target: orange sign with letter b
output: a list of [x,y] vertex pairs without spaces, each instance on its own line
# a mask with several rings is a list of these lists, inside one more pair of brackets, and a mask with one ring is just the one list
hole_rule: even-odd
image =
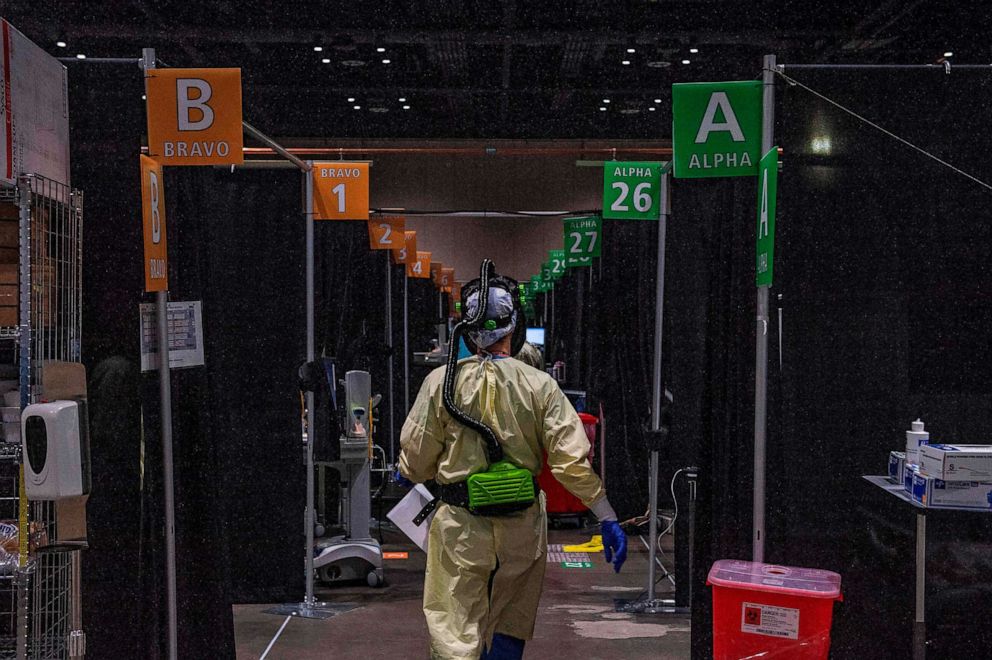
[[155,292],[168,290],[168,271],[166,223],[162,166],[153,159],[142,155],[140,159],[144,253],[145,291]]

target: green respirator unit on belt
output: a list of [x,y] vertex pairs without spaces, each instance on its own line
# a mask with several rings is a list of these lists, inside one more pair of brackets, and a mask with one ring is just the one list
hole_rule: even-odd
[[[465,318],[454,327],[451,338],[443,392],[443,404],[454,419],[479,433],[486,442],[489,465],[486,471],[470,475],[466,480],[469,511],[478,515],[499,515],[529,508],[538,496],[534,478],[530,471],[516,466],[504,459],[502,447],[493,429],[480,420],[470,417],[455,404],[453,394],[458,366],[457,356],[459,341],[466,329],[481,328],[492,330],[512,322],[512,316],[501,320],[486,319],[491,284],[508,291],[512,296],[517,317],[517,329],[525,329],[526,323],[520,304],[517,283],[509,278],[497,276],[492,261],[487,259],[482,262],[479,279],[468,283],[462,289],[462,310],[468,309],[466,303],[470,295],[478,293],[478,304],[472,318]],[[521,347],[514,336],[514,353]]]

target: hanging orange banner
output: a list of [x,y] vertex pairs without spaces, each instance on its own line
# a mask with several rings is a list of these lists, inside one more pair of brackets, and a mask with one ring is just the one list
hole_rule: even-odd
[[441,268],[439,278],[440,278],[439,285],[443,291],[450,293],[452,285],[454,282],[454,268]]
[[430,276],[432,281],[436,286],[440,288],[440,278],[441,270],[443,267],[443,262],[433,262],[433,260],[430,264]]
[[394,264],[409,264],[416,260],[417,247],[416,242],[416,231],[408,230],[404,230],[404,236],[405,240],[402,246],[395,247],[391,252]]
[[147,123],[149,155],[165,166],[243,164],[243,144],[241,72],[238,68],[166,69],[146,70]]
[[400,246],[405,246],[405,218],[401,216],[380,216],[369,219],[368,224],[370,248],[374,250],[393,250]]
[[149,292],[168,291],[168,270],[166,220],[164,200],[164,184],[161,164],[151,158],[141,155],[140,159],[144,255],[145,291]]
[[407,275],[410,277],[427,279],[431,277],[431,252],[422,252],[418,251],[413,262],[407,264]]
[[369,163],[362,163],[334,161],[312,163],[314,220],[369,220]]

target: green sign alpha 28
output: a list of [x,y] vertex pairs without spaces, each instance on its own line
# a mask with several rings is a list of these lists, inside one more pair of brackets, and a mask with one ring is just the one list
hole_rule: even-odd
[[713,83],[673,83],[673,171],[676,178],[755,176],[760,152],[762,110],[762,83],[757,80]]

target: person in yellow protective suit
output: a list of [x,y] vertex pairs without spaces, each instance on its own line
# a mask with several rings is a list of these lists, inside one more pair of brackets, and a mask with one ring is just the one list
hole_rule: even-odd
[[[445,502],[445,484],[456,484],[488,467],[486,445],[480,434],[452,418],[441,401],[445,366],[428,375],[402,428],[399,472],[412,482],[437,481],[443,492],[429,531],[423,606],[431,638],[431,659],[521,658],[525,640],[532,638],[546,564],[547,524],[543,492],[528,509],[500,516],[473,515],[466,507]],[[606,556],[618,572],[626,556],[626,540],[600,481],[588,462],[589,443],[578,415],[551,376],[509,356],[512,325],[468,332],[479,353],[459,361],[454,396],[461,410],[491,427],[500,439],[506,461],[538,475],[545,451],[553,475],[594,513],[602,523]],[[505,317],[513,303],[504,289],[491,288],[486,318]],[[466,307],[469,317],[475,313],[471,296]]]
[[542,371],[544,370],[544,358],[540,349],[528,342],[524,342],[520,349],[513,357],[518,360],[535,368]]

